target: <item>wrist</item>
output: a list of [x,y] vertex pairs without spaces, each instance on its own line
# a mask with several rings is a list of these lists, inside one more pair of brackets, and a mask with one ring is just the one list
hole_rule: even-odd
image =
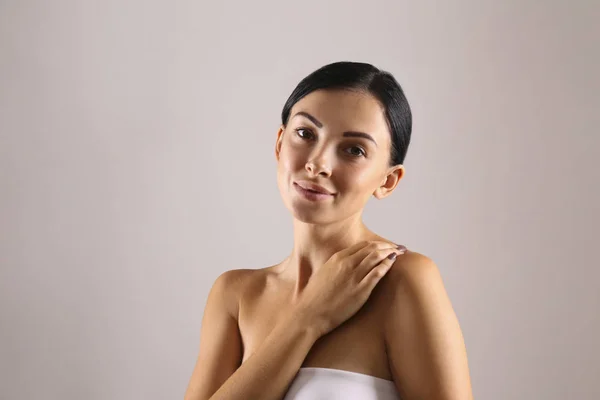
[[311,318],[309,314],[304,309],[296,308],[289,313],[287,318],[284,319],[281,323],[285,329],[291,330],[308,339],[314,342],[322,336],[323,328],[317,322],[315,318]]

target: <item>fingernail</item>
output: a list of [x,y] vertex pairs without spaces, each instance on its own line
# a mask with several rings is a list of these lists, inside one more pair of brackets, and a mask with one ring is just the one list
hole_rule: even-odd
[[386,257],[391,260],[392,260],[396,258],[397,254],[395,253],[391,253]]
[[397,248],[400,250],[405,251],[407,248],[403,245],[397,245]]

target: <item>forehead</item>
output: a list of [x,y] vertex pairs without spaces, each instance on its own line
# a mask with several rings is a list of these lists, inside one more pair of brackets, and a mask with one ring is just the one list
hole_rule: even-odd
[[[323,129],[342,132],[347,131],[357,131],[369,133],[380,143],[385,141],[385,137],[389,139],[389,132],[383,109],[379,102],[371,95],[367,93],[347,90],[317,90],[309,94],[296,103],[291,110],[290,119],[299,111],[304,111],[309,113],[319,120],[323,125]],[[295,117],[299,120],[303,117]]]

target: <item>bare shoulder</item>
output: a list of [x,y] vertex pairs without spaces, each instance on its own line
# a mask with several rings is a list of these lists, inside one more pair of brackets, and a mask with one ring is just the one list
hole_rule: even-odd
[[[410,280],[429,279],[434,276],[439,272],[435,263],[432,259],[423,254],[407,249],[406,253],[397,257],[392,267],[386,275],[385,281],[393,281],[397,283],[400,280]],[[394,242],[381,236],[375,235],[373,239],[380,241],[388,242],[391,244],[395,244]]]
[[405,254],[398,256],[388,274],[395,279],[415,280],[430,279],[439,273],[439,270],[435,262],[427,256],[417,252],[407,250]]
[[211,289],[211,296],[217,296],[223,304],[225,304],[228,312],[231,316],[237,319],[239,312],[240,299],[242,295],[246,290],[256,279],[258,270],[248,269],[230,269],[220,274],[215,280]]
[[472,399],[466,350],[459,322],[447,293],[438,267],[430,258],[416,252],[409,251],[398,257],[384,278],[387,298],[384,312],[386,316],[383,323],[383,329],[389,363],[394,382],[405,398],[450,399]]
[[263,290],[267,280],[273,273],[273,265],[268,267],[253,269],[248,268],[230,269],[220,274],[216,279],[211,290],[221,297],[231,315],[237,318],[239,314],[239,307],[244,298],[249,297],[255,297],[257,292],[261,292]]
[[220,285],[222,288],[233,289],[243,285],[252,277],[252,272],[255,270],[247,269],[230,269],[220,274],[215,281],[215,285]]
[[385,291],[388,296],[409,295],[419,295],[444,290],[443,280],[438,267],[434,261],[427,256],[420,253],[408,250],[406,253],[397,257],[395,262],[382,281],[384,284]]

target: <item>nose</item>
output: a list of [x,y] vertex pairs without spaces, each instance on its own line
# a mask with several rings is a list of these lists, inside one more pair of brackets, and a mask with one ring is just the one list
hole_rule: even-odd
[[331,167],[321,158],[316,159],[312,159],[307,162],[305,166],[306,171],[310,174],[315,176],[320,175],[327,177],[331,177]]

